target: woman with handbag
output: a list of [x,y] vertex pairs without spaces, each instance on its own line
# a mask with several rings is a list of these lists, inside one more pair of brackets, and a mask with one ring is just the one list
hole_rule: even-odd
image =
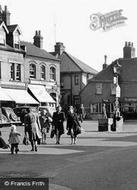
[[81,133],[81,126],[78,119],[77,115],[74,111],[74,110],[73,106],[70,106],[67,114],[67,128],[68,132],[67,134],[71,136],[71,144],[74,144],[72,143],[76,144],[77,136],[77,135]]

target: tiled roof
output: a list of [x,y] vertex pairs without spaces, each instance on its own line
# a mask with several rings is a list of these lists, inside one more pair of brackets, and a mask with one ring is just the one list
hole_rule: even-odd
[[7,26],[7,27],[9,31],[9,32],[13,33],[11,32],[15,32],[14,31],[18,25],[17,24],[15,25],[11,25]]
[[57,61],[59,61],[56,57],[47,52],[46,50],[42,49],[41,49],[37,47],[33,44],[29,42],[27,42],[21,41],[21,45],[25,45],[27,49],[27,55],[32,56],[39,57],[40,58],[51,59]]
[[77,66],[84,72],[89,73],[96,74],[99,72],[97,71],[83,62],[80,60],[69,54],[65,52]]

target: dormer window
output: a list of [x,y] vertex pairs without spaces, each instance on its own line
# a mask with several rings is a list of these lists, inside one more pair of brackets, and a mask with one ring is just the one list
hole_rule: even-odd
[[17,49],[21,48],[20,47],[20,37],[18,32],[17,30],[14,34],[14,47]]
[[0,31],[0,45],[5,45],[5,40],[6,42],[5,38],[6,40],[6,36],[5,32],[3,28],[1,28]]

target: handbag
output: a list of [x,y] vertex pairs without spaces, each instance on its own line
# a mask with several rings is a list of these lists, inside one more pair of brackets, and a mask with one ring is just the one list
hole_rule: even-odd
[[55,129],[52,129],[50,134],[50,138],[53,138],[55,134]]

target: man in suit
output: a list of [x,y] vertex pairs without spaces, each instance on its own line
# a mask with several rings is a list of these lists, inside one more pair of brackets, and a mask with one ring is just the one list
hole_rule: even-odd
[[53,124],[55,128],[56,140],[56,144],[60,144],[60,138],[63,133],[64,135],[64,126],[65,116],[64,112],[60,111],[62,110],[61,106],[57,106],[56,110],[57,111],[53,113]]

